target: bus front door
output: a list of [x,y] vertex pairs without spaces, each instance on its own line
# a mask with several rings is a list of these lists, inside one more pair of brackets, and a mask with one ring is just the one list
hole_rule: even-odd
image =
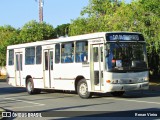
[[15,56],[16,60],[15,65],[16,63],[15,68],[15,75],[16,73],[15,77],[16,75],[15,83],[16,81],[16,86],[21,86],[22,78],[23,80],[22,75],[22,53],[19,52],[15,53],[16,58]]
[[54,86],[53,81],[54,83],[53,78],[53,49],[46,49],[48,50],[44,50],[44,87],[47,88],[52,88]]
[[94,44],[96,45],[91,45],[91,49],[90,56],[91,54],[90,60],[91,58],[90,67],[91,65],[90,70],[91,76],[92,90],[97,91],[101,91],[101,89],[103,81],[103,45],[101,44]]

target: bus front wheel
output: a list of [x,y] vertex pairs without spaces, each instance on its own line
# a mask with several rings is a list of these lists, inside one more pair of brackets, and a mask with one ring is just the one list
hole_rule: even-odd
[[86,81],[84,80],[86,79],[83,79],[79,81],[77,87],[77,91],[80,97],[86,99],[91,97],[92,95],[92,93],[88,91],[88,86]]

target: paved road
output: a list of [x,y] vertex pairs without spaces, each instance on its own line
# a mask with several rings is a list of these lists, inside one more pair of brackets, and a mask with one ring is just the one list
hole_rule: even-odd
[[[9,111],[18,113],[19,115],[18,119],[23,119],[19,117],[22,116],[28,116],[27,112],[32,113],[38,113],[33,115],[40,117],[40,116],[47,117],[41,119],[49,119],[49,117],[63,118],[65,117],[74,119],[76,115],[77,116],[84,116],[88,118],[88,119],[97,116],[101,118],[103,117],[108,118],[113,117],[117,119],[116,117],[125,117],[121,119],[128,119],[128,117],[133,117],[130,119],[136,119],[140,118],[149,119],[153,119],[151,116],[156,116],[153,118],[156,119],[160,118],[160,117],[156,117],[157,116],[155,115],[160,116],[160,91],[140,91],[128,92],[122,97],[116,98],[109,94],[95,94],[93,98],[89,99],[81,99],[77,94],[68,92],[52,91],[50,93],[44,92],[40,93],[42,94],[32,95],[28,95],[25,89],[23,88],[18,88],[12,87],[8,85],[4,82],[0,82],[0,107],[1,107]],[[146,116],[151,115],[149,116],[151,117],[144,117],[146,114]],[[14,115],[13,116],[14,118],[18,118]],[[140,117],[136,117],[136,115],[138,116]],[[30,113],[29,116],[31,115]]]

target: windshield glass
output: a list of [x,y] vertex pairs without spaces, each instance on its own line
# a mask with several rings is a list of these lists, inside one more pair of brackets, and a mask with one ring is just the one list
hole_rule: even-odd
[[108,71],[112,71],[125,70],[142,70],[147,69],[147,65],[146,52],[145,43],[131,42],[133,43],[119,42],[115,42],[113,43],[108,43],[107,45],[109,49],[108,50],[108,55],[106,57],[106,67]]

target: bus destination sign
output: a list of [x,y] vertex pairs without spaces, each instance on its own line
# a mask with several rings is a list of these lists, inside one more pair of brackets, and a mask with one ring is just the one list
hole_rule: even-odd
[[139,40],[139,36],[137,35],[111,35],[110,38],[110,40]]
[[107,40],[112,41],[117,41],[115,40],[124,41],[144,41],[143,36],[140,34],[136,34],[122,33],[110,33],[112,34],[108,34],[106,35],[107,39]]

